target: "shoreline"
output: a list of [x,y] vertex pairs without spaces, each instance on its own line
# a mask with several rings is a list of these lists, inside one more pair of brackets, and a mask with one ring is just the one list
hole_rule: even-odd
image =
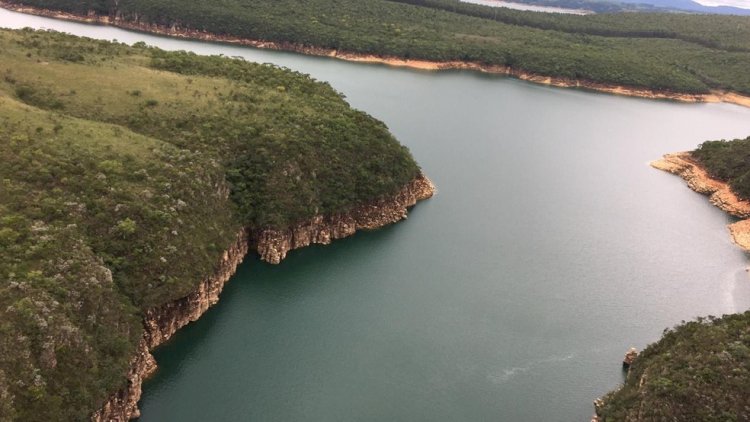
[[333,49],[307,46],[291,43],[255,40],[237,37],[218,35],[202,31],[182,29],[175,26],[169,27],[122,20],[118,17],[105,16],[90,12],[86,16],[71,13],[14,4],[6,1],[0,0],[0,8],[15,12],[63,20],[94,24],[108,25],[129,30],[165,36],[203,41],[236,44],[257,48],[293,52],[314,56],[327,57],[353,62],[377,64],[428,71],[453,70],[469,70],[492,74],[503,75],[538,84],[562,88],[577,88],[616,95],[691,103],[716,103],[723,102],[750,108],[750,97],[735,92],[715,90],[702,94],[692,94],[633,87],[560,77],[542,75],[502,65],[491,65],[474,62],[452,61],[435,61],[415,59],[408,59],[392,56],[380,56],[340,51]]
[[750,201],[740,199],[732,191],[729,185],[722,181],[712,178],[704,168],[691,157],[689,152],[681,152],[664,155],[661,159],[649,163],[653,167],[677,175],[686,181],[689,188],[698,193],[708,196],[711,203],[732,216],[741,220],[727,226],[734,243],[746,252],[750,252]]
[[[715,206],[730,215],[741,220],[727,226],[734,243],[745,252],[750,252],[750,201],[740,199],[731,189],[728,183],[711,177],[706,169],[692,157],[691,152],[679,152],[666,154],[660,159],[648,163],[653,168],[679,176],[685,181],[690,189],[697,193],[708,196],[710,202]],[[600,410],[605,404],[604,398],[598,398],[594,400],[594,412],[591,422],[602,422],[600,415]],[[621,386],[609,392],[605,397],[610,396],[625,386]],[[645,374],[640,379],[639,390],[645,380]],[[652,345],[664,341],[664,335],[662,338]]]
[[214,273],[202,279],[193,292],[182,298],[174,300],[146,311],[143,317],[143,333],[125,377],[127,382],[120,390],[111,393],[108,399],[90,417],[91,422],[125,421],[140,417],[138,405],[142,392],[142,383],[157,370],[157,363],[151,352],[167,341],[181,328],[197,320],[212,306],[218,303],[223,287],[231,278],[249,252],[257,252],[264,261],[277,264],[284,258],[289,250],[300,248],[314,243],[329,244],[332,240],[350,236],[361,230],[374,230],[407,218],[408,209],[420,201],[432,197],[436,191],[435,185],[421,172],[398,192],[361,205],[348,212],[327,216],[319,215],[284,230],[263,230],[255,232],[247,228],[240,229],[234,241],[223,254]]

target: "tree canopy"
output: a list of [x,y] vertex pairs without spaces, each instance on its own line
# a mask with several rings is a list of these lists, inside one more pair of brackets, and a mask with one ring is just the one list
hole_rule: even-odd
[[607,13],[583,16],[530,12],[476,5],[454,0],[169,0],[11,0],[16,3],[82,14],[92,11],[117,20],[187,30],[206,31],[213,34],[336,50],[353,53],[442,61],[466,61],[492,65],[502,65],[533,73],[602,83],[685,93],[705,93],[711,90],[729,90],[750,95],[750,16],[730,16],[671,13]]
[[142,315],[147,310],[188,295],[216,266],[241,229],[282,228],[318,214],[341,212],[384,195],[394,194],[420,172],[409,152],[395,140],[382,123],[351,107],[328,85],[289,70],[220,57],[203,57],[183,52],[170,53],[140,45],[134,47],[49,32],[0,30],[0,287],[0,420],[66,421],[87,419],[111,393],[124,386],[127,368],[143,332]]

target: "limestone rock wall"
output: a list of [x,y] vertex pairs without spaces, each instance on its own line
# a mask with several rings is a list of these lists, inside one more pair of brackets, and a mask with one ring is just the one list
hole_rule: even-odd
[[421,173],[394,196],[381,199],[365,205],[360,206],[348,212],[326,216],[317,216],[311,219],[295,225],[285,230],[263,230],[254,234],[251,240],[253,246],[263,260],[272,263],[278,263],[286,257],[287,253],[291,250],[314,244],[328,244],[333,240],[353,235],[358,230],[372,230],[407,218],[407,208],[416,204],[417,201],[429,198],[434,194],[435,188],[431,181]]
[[252,246],[267,262],[278,263],[286,256],[288,251],[315,243],[328,244],[331,240],[352,235],[358,230],[378,228],[406,218],[407,208],[414,205],[417,201],[431,197],[436,189],[426,176],[420,175],[395,194],[358,207],[346,213],[315,217],[285,230],[264,230],[251,234],[246,228],[240,231],[231,247],[224,253],[214,273],[199,284],[194,292],[185,297],[147,311],[144,317],[144,332],[126,377],[128,386],[113,394],[90,419],[95,422],[123,422],[141,416],[137,404],[141,396],[142,382],[156,370],[156,362],[150,352],[173,336],[177,330],[198,319],[210,307],[218,302],[221,291]]
[[95,422],[122,422],[141,416],[137,404],[141,396],[142,381],[155,372],[157,366],[151,350],[168,340],[176,331],[191,322],[196,320],[211,306],[217,302],[224,286],[248,252],[248,238],[247,231],[243,229],[238,234],[234,243],[224,254],[214,274],[204,279],[193,293],[185,297],[148,311],[144,317],[144,332],[135,355],[131,361],[131,366],[126,376],[127,386],[114,394],[110,398],[90,419]]

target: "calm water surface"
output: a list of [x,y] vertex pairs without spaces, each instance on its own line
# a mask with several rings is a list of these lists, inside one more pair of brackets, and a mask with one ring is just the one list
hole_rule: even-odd
[[731,220],[676,177],[651,169],[647,163],[666,152],[690,149],[706,139],[744,137],[750,134],[750,110],[728,105],[678,104],[543,87],[510,79],[467,72],[429,73],[222,45],[169,39],[102,27],[54,21],[0,10],[0,25],[42,27],[130,43],[142,41],[165,48],[234,56],[290,67],[331,83],[355,106],[383,120],[410,149],[439,188],[439,195],[415,208],[407,222],[320,247],[297,251],[276,267],[248,258],[226,289],[219,304],[156,352],[160,372],[145,385],[142,421],[584,421],[592,415],[592,400],[622,382],[620,359],[629,346],[643,347],[658,338],[664,328],[699,315],[739,312],[750,308],[750,284],[747,257],[731,244],[725,225]]
[[547,6],[543,6],[521,3],[501,1],[502,0],[459,0],[464,2],[494,7],[500,7],[518,10],[533,11],[539,12],[584,15],[594,13],[590,11],[582,9],[573,9]]

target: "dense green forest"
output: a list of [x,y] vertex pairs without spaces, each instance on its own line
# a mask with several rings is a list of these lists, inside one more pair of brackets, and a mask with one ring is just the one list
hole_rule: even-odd
[[285,69],[219,57],[202,57],[186,53],[168,53],[141,45],[132,47],[49,32],[0,31],[0,257],[0,420],[69,421],[86,419],[112,392],[123,386],[128,362],[142,333],[142,311],[188,294],[202,278],[210,274],[241,228],[280,227],[318,213],[337,212],[399,189],[420,172],[416,163],[380,122],[352,108],[330,86]]
[[631,13],[581,16],[527,12],[469,4],[454,0],[220,0],[199,1],[195,0],[13,0],[14,3],[84,14],[90,11],[127,21],[209,32],[216,34],[293,44],[298,47],[311,46],[356,53],[445,61],[457,60],[506,66],[543,75],[686,93],[705,93],[714,89],[750,93],[750,17],[708,15]]
[[728,315],[721,318],[701,318],[666,331],[661,339],[644,350],[630,368],[626,383],[623,388],[604,397],[604,404],[597,412],[603,422],[640,421],[746,421],[750,419],[750,311],[743,314]]

